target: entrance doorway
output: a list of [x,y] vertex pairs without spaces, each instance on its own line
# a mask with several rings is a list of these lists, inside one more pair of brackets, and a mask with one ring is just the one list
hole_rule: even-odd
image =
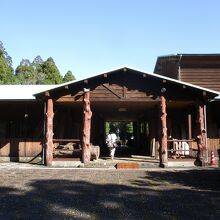
[[118,146],[116,150],[116,156],[125,156],[138,155],[149,156],[150,154],[150,130],[149,123],[145,121],[140,122],[136,121],[129,121],[125,120],[123,121],[105,121],[105,137],[108,135],[110,130],[114,131],[117,137],[117,140]]

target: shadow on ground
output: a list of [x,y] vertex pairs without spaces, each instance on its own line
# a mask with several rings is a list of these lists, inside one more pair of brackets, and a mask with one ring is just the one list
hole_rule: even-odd
[[220,194],[219,190],[220,170],[201,171],[156,172],[144,172],[144,175],[135,179],[128,177],[128,172],[118,172],[124,182],[120,184],[99,184],[86,181],[61,180],[57,179],[47,180],[36,180],[29,183],[24,188],[0,187],[0,219],[60,219],[188,219],[220,219]]

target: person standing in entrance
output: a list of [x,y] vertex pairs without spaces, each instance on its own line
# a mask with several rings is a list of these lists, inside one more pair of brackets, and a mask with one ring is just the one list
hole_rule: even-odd
[[109,135],[108,133],[106,140],[106,143],[109,149],[110,153],[111,160],[112,159],[114,159],[115,152],[117,145],[117,137],[113,129],[110,129]]

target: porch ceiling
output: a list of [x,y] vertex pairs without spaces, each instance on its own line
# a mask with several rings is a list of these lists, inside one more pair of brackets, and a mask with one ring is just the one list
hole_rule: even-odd
[[[107,119],[112,120],[112,119],[117,120],[135,120],[139,118],[149,116],[153,114],[157,111],[159,103],[159,101],[153,101],[149,102],[92,102],[91,104],[91,108],[94,114],[96,114],[96,113],[100,115],[107,120]],[[181,101],[173,102],[168,102],[167,104],[167,108],[174,109],[186,108],[192,105],[194,103],[185,101],[179,102]]]

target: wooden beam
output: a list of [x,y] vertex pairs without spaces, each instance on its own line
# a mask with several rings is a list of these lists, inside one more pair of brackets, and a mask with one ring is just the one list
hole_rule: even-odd
[[115,89],[110,88],[108,84],[102,84],[102,86],[108,90],[113,94],[119,98],[121,99],[124,98],[115,91],[113,90]]
[[108,75],[106,73],[103,75],[105,79],[106,77],[107,79]]
[[45,164],[46,166],[50,166],[52,165],[53,155],[53,134],[54,136],[53,129],[53,119],[54,115],[53,108],[53,101],[52,99],[48,99],[47,102],[47,110],[46,117],[47,115],[46,126],[46,157]]
[[84,81],[85,84],[88,84],[88,80],[86,78]]
[[85,89],[84,91],[83,104],[83,126],[82,143],[82,161],[84,164],[88,164],[90,161],[91,154],[90,153],[90,140],[91,120],[92,114],[90,106],[90,94],[89,90]]
[[49,91],[45,91],[45,96],[47,97],[51,96],[50,95]]
[[203,103],[199,103],[198,105],[197,114],[197,120],[198,132],[199,130],[197,137],[198,152],[197,157],[195,163],[200,166],[205,165],[206,142],[205,141],[206,136],[206,132],[204,124],[204,105]]
[[67,89],[68,91],[69,87],[68,84],[67,86],[66,84],[65,89]]
[[166,115],[167,117],[166,110],[166,100],[164,96],[162,95],[161,97],[160,112],[161,133],[160,136],[160,167],[166,167],[168,162],[167,145],[167,130]]
[[123,87],[123,98],[126,98],[127,93],[127,89],[124,85]]

